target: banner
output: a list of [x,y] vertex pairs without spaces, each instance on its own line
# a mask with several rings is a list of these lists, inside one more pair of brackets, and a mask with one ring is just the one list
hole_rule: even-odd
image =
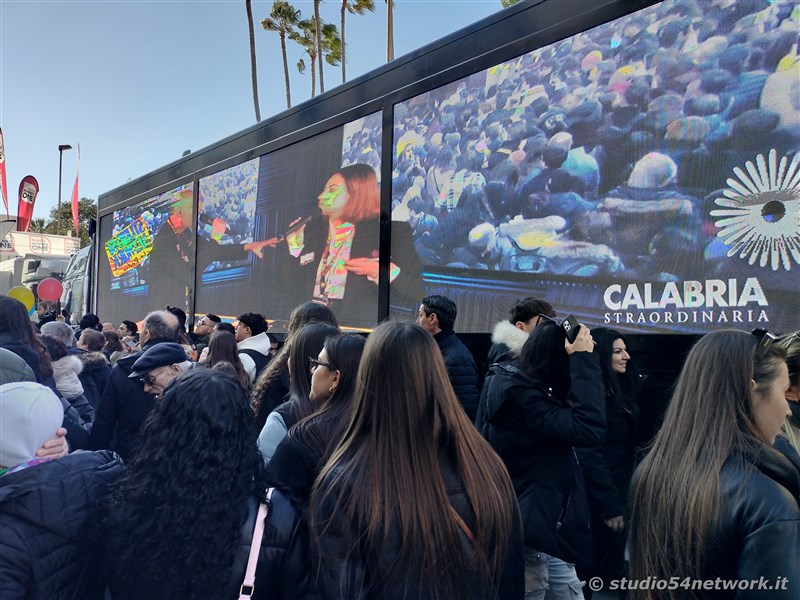
[[5,162],[4,145],[2,133],[2,129],[0,127],[0,183],[2,196],[7,216],[9,212],[8,204],[6,170]]
[[34,204],[39,191],[39,184],[33,176],[29,175],[23,178],[20,184],[19,189],[17,228],[18,231],[25,232],[28,230],[34,209]]
[[79,226],[79,218],[78,220],[79,212],[78,187],[79,179],[80,151],[79,144],[77,150],[77,162],[76,177],[72,193],[71,203],[73,222],[76,237],[79,236],[78,228]]

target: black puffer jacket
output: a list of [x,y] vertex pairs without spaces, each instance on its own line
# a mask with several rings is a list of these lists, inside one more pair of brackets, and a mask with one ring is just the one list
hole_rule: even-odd
[[567,398],[525,375],[513,365],[493,365],[484,387],[478,419],[478,428],[506,464],[516,491],[523,517],[526,546],[571,563],[586,566],[591,564],[592,551],[589,513],[584,482],[573,447],[597,445],[603,441],[605,434],[605,415],[601,376],[597,359],[592,353],[576,352],[569,356],[571,388]]
[[[399,524],[393,523],[383,554],[366,556],[359,543],[359,534],[351,522],[333,513],[331,504],[321,507],[321,521],[328,522],[320,537],[319,547],[312,546],[314,573],[320,574],[312,583],[321,599],[326,600],[396,600],[419,600],[433,597],[432,590],[423,590],[418,594],[415,585],[419,580],[419,572],[403,574],[412,585],[407,594],[401,589],[388,587],[382,579],[396,563],[401,545]],[[500,532],[508,542],[509,551],[501,571],[495,574],[492,582],[495,593],[481,593],[478,568],[474,563],[474,548],[464,533],[460,535],[469,583],[467,587],[472,593],[463,600],[521,600],[524,595],[524,546],[518,519],[514,519],[515,528],[508,532]],[[472,531],[475,527],[475,518],[458,474],[442,455],[440,465],[450,504]],[[364,593],[366,578],[371,575],[375,581],[369,593]],[[451,518],[445,508],[441,518]],[[494,549],[489,548],[487,554],[492,557]],[[441,588],[447,587],[447,583],[443,582]]]
[[[253,598],[256,600],[277,598],[292,600],[306,597],[310,571],[308,526],[305,520],[301,518],[298,511],[280,491],[274,490],[271,501],[272,507],[268,522],[265,528],[259,555]],[[249,499],[248,517],[241,529],[238,551],[233,565],[231,582],[222,598],[234,599],[238,597],[239,590],[244,578],[258,505],[254,499]]]
[[94,558],[87,546],[87,526],[91,522],[93,508],[122,470],[122,461],[110,451],[98,452],[79,452],[7,475],[0,478],[0,593],[3,600],[74,599],[90,600],[103,598],[104,583],[93,576]]
[[479,398],[477,366],[472,355],[452,330],[438,332],[434,337],[441,351],[451,384],[461,404],[470,420],[474,422],[476,416]]

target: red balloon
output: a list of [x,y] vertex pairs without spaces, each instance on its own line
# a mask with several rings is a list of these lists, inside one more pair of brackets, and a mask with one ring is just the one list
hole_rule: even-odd
[[46,300],[54,302],[59,301],[62,294],[63,288],[61,282],[57,279],[51,277],[43,280],[38,284],[37,291],[40,300]]

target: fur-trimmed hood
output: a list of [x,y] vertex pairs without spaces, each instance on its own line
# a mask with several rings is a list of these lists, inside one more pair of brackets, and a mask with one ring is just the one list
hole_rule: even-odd
[[83,371],[83,364],[75,355],[68,355],[58,360],[52,362],[53,374],[58,391],[67,399],[72,399],[83,394],[83,388],[78,376]]
[[510,351],[514,354],[515,358],[519,356],[523,347],[529,336],[525,331],[517,328],[506,320],[496,323],[493,330],[491,340],[493,344],[503,344],[508,347]]
[[109,363],[105,356],[100,352],[82,352],[73,355],[80,360],[83,366],[83,373],[87,373],[101,368],[110,364]]

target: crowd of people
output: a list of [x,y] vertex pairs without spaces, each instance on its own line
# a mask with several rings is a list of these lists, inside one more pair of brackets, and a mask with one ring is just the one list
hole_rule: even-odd
[[775,153],[775,161],[792,160],[800,141],[800,126],[797,121],[797,50],[800,16],[794,3],[763,0],[684,0],[662,2],[395,105],[392,217],[412,224],[418,253],[426,264],[467,268],[590,276],[620,273],[643,281],[685,279],[701,265],[710,270],[719,269],[728,247],[716,238],[712,210],[736,172]]
[[[0,296],[0,594],[5,598],[237,598],[388,598],[590,598],[585,581],[682,577],[704,581],[787,578],[783,587],[736,597],[798,597],[800,555],[800,335],[728,330],[706,334],[688,354],[661,428],[648,448],[635,447],[642,378],[626,336],[612,329],[581,326],[572,338],[551,304],[532,297],[519,299],[493,333],[485,381],[472,354],[455,333],[458,306],[446,296],[421,297],[415,322],[386,321],[366,335],[342,332],[331,308],[311,301],[293,310],[287,335],[280,348],[261,313],[245,312],[230,325],[214,314],[202,315],[187,332],[185,313],[174,306],[116,326],[87,314],[75,329],[62,319],[36,324],[18,300]],[[628,592],[632,598],[704,597],[688,589],[676,595],[654,588]]]

